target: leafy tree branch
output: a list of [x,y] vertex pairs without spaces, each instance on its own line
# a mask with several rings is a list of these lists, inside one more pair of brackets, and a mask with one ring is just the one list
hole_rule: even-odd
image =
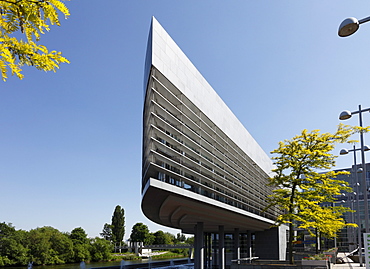
[[[67,19],[70,14],[68,9],[62,1],[56,0],[18,0],[14,1],[8,0],[0,0],[0,70],[2,79],[6,81],[8,72],[21,79],[25,76],[21,73],[23,65],[33,66],[40,70],[49,71],[56,71],[61,63],[70,63],[67,59],[63,57],[61,52],[54,51],[49,51],[45,46],[36,44],[41,39],[41,35],[50,30],[50,25],[56,25],[60,26],[59,13],[62,13]],[[26,37],[25,41],[14,36],[17,32],[21,32]]]

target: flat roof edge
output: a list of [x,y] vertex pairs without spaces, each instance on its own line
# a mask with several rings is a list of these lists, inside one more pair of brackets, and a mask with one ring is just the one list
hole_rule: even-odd
[[[273,165],[271,160],[243,125],[201,74],[159,23],[153,16],[147,51],[151,50],[145,59],[151,60],[151,64],[156,68],[174,84],[191,101],[231,139],[268,175],[272,176]],[[146,63],[146,71],[148,70],[147,61]]]

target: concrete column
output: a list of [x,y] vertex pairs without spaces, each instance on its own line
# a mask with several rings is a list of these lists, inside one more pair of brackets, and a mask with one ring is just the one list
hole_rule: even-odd
[[289,226],[283,225],[271,228],[270,229],[255,233],[256,237],[255,238],[255,255],[261,259],[267,259],[286,260],[286,246],[287,246],[286,242],[288,227]]
[[198,222],[195,227],[195,246],[194,269],[204,269],[204,237],[203,226],[203,222]]
[[209,235],[208,233],[204,233],[204,258],[205,268],[209,268],[210,258],[208,252],[209,254],[209,246],[210,248],[209,239]]
[[[215,247],[215,245],[212,245],[212,249],[214,254],[213,259],[213,265],[217,267],[215,268],[218,268],[219,258],[218,248]],[[216,241],[217,243],[219,238],[219,237],[218,233],[213,233],[212,236],[212,240]]]
[[208,268],[212,268],[213,261],[212,260],[212,233],[208,233],[207,236],[207,252],[206,257],[207,255]]
[[224,226],[219,226],[219,269],[225,269],[225,239]]
[[247,232],[247,246],[248,256],[249,258],[252,257],[252,239],[251,232],[249,229]]
[[233,259],[240,259],[240,238],[239,238],[240,236],[239,229],[236,228],[234,231],[233,238],[234,244]]

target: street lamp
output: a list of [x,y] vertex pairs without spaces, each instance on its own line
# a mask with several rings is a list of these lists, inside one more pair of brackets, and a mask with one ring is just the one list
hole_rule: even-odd
[[338,31],[338,35],[341,37],[346,37],[353,34],[359,29],[359,25],[366,22],[370,21],[370,17],[366,17],[366,18],[359,20],[353,17],[352,17],[345,19],[340,25]]
[[[340,150],[340,155],[345,155],[349,153],[349,152],[353,152],[359,150],[361,150],[361,148],[359,148],[355,149],[355,145],[354,148],[349,150],[344,148]],[[370,149],[370,147],[367,145],[364,146],[364,151],[369,151]],[[356,157],[354,157],[354,163],[356,166]],[[359,168],[359,169],[363,170],[360,168]]]
[[[365,154],[364,153],[365,151],[363,133],[361,129],[360,132],[360,139],[361,147],[360,147],[362,163],[362,167],[363,171],[362,176],[362,187],[364,198],[364,207],[365,225],[365,229],[366,233],[369,233],[369,220],[368,201],[367,188],[366,175],[366,171]],[[351,112],[346,110],[342,112],[341,113],[339,117],[340,120],[344,120],[348,119],[354,114],[359,114],[359,126],[363,128],[362,119],[362,112],[370,111],[370,108],[364,109],[361,108],[361,105],[359,105],[359,110],[357,111]]]
[[[354,145],[352,150],[342,149],[340,151],[340,155],[345,155],[352,151],[354,154],[354,164],[355,188],[355,194],[357,202],[356,205],[357,216],[358,230],[357,236],[358,238],[359,258],[361,268],[363,266],[362,255],[362,250],[361,229],[361,225],[359,199],[359,185],[360,185],[358,181],[357,173],[362,173],[364,169],[360,168],[359,167],[356,171],[357,166],[356,157],[356,151],[361,150],[362,152],[362,148],[357,148],[356,150],[355,145]],[[363,151],[369,151],[370,147],[366,145],[365,145],[363,149]]]

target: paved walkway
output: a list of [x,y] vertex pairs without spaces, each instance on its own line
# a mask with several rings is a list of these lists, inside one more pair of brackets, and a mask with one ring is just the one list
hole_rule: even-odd
[[366,268],[364,267],[360,267],[360,263],[355,263],[351,262],[353,263],[346,263],[340,264],[336,264],[331,267],[333,269],[343,269],[358,268]]
[[[350,258],[346,257],[344,259],[345,263],[341,264],[336,264],[332,265],[331,269],[343,269],[358,268],[362,268],[364,269],[366,267],[360,267],[360,263],[356,263],[351,260]],[[345,256],[344,253],[338,253],[338,257],[341,257]]]

